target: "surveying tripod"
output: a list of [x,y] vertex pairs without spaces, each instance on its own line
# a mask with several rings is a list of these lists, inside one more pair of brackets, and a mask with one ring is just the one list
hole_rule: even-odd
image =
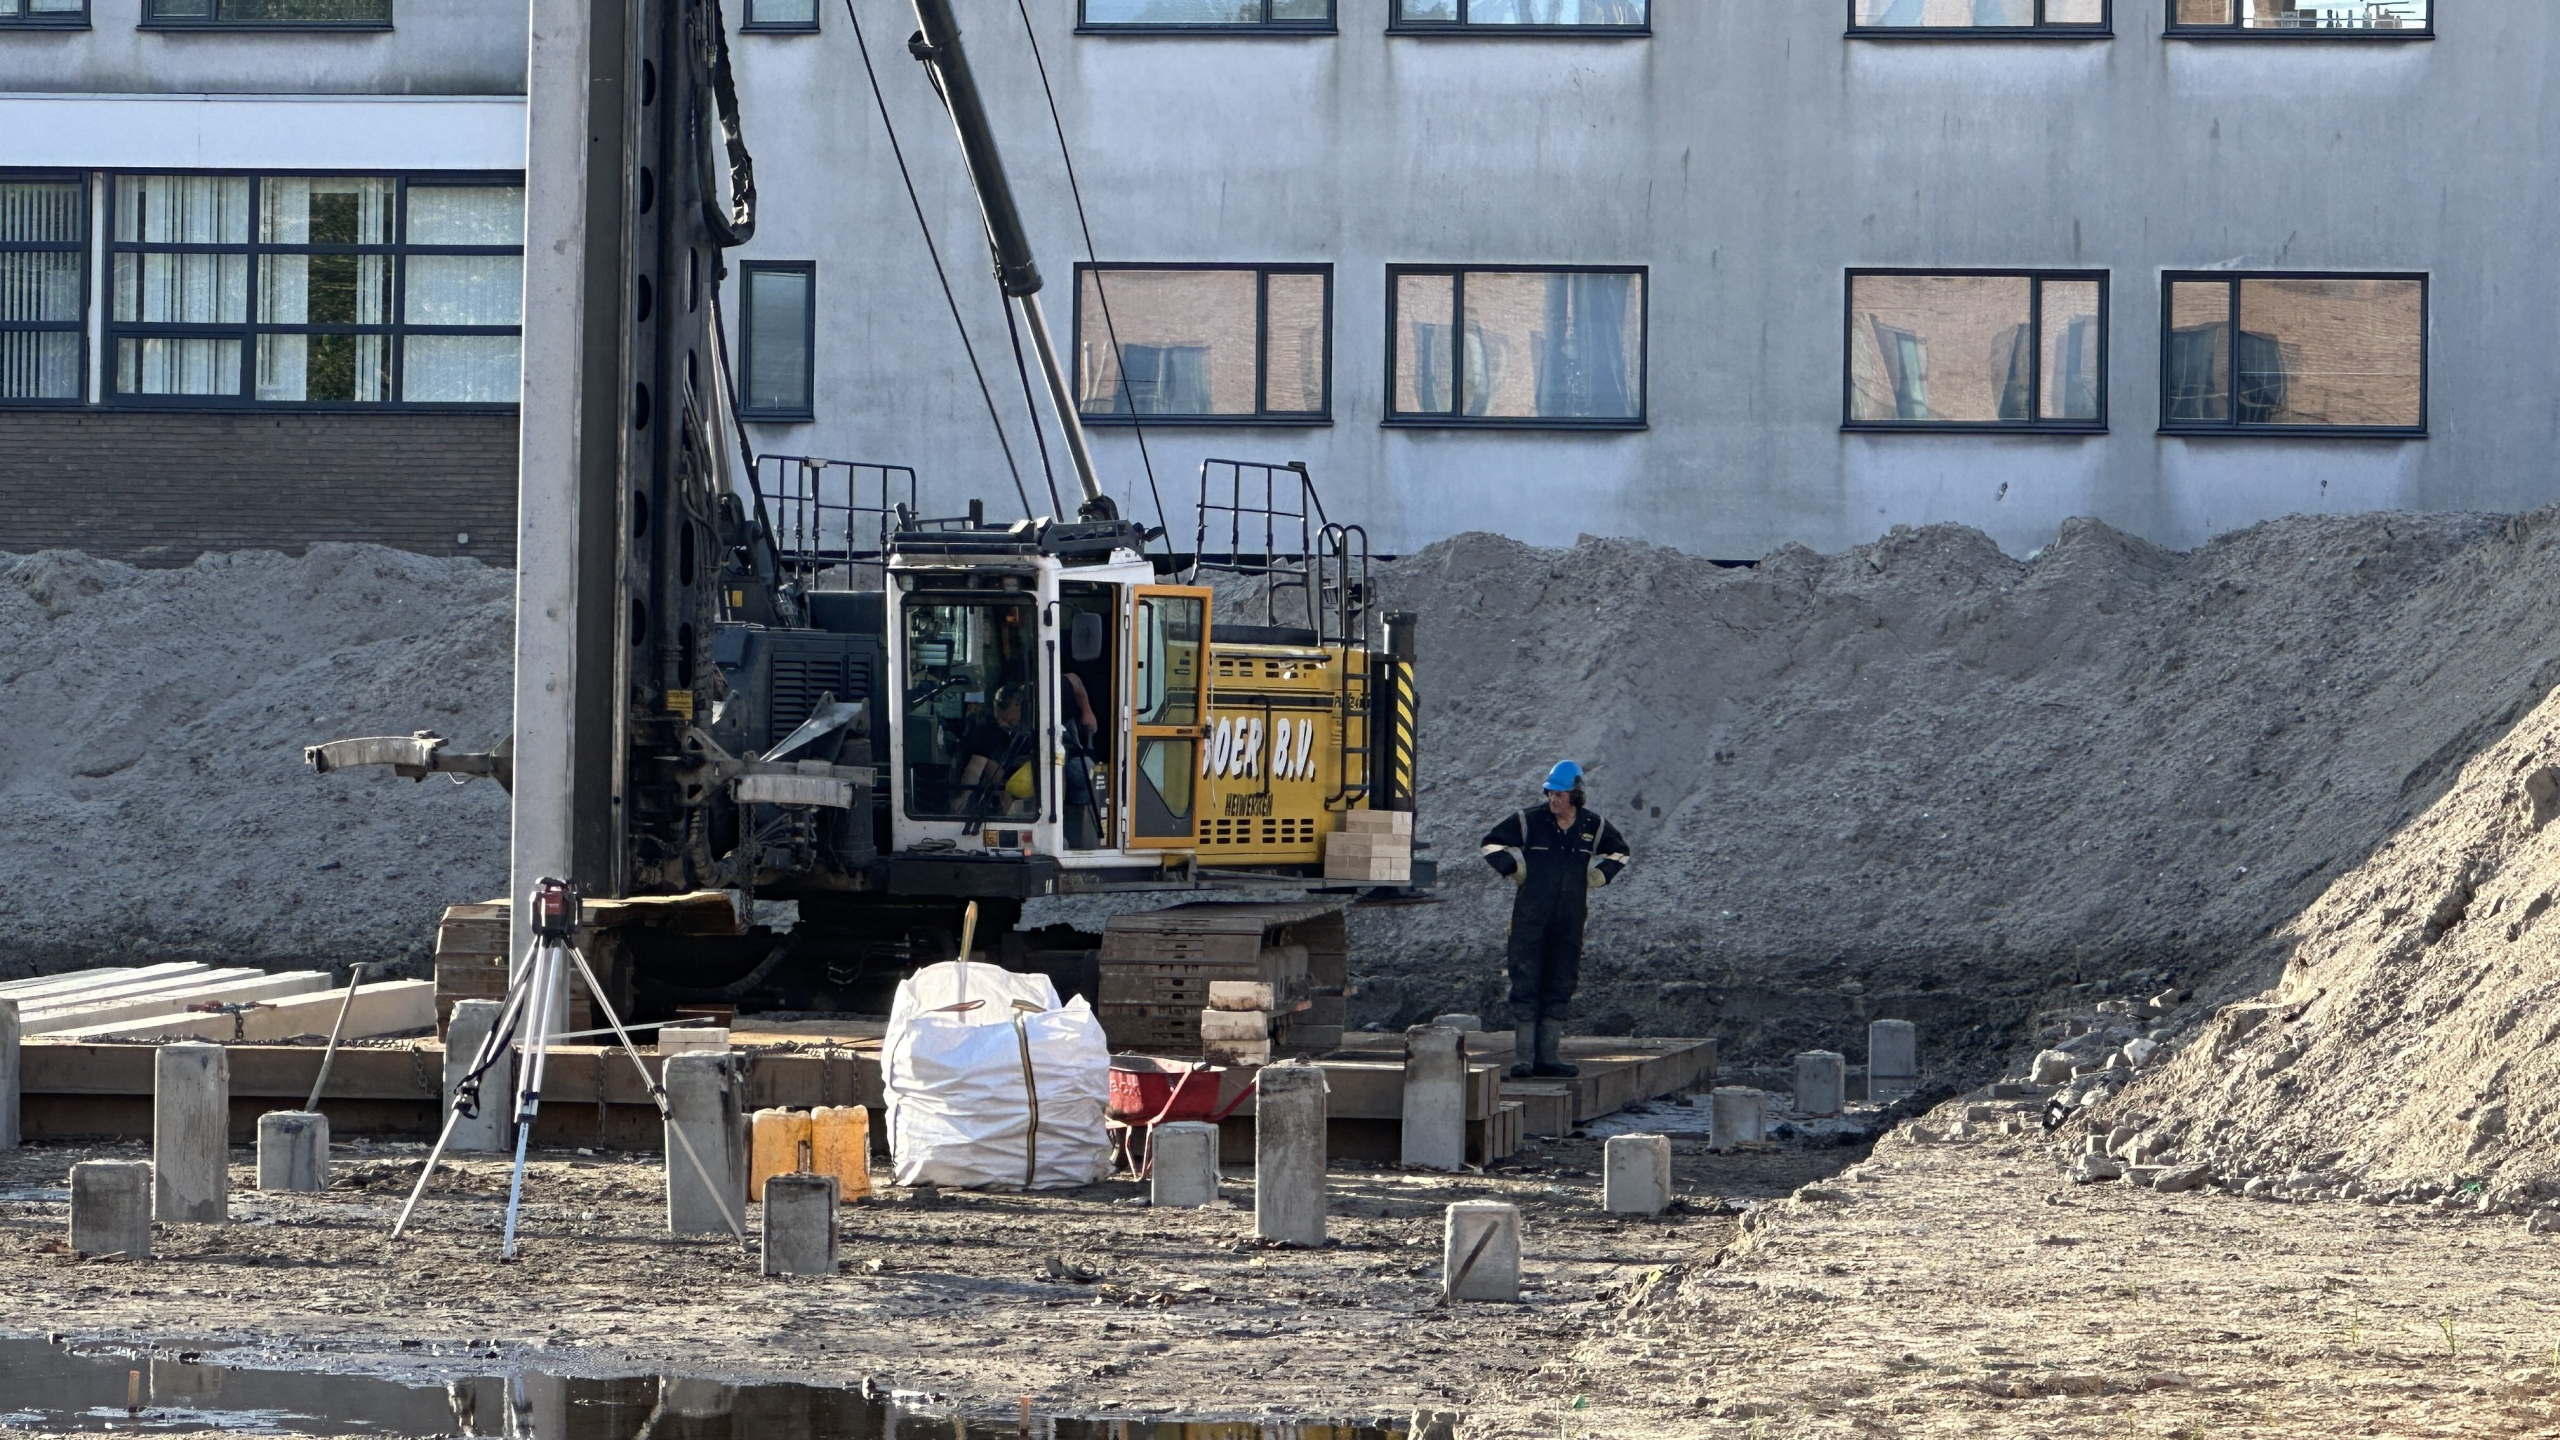
[[659,1112],[670,1146],[678,1149],[715,1202],[734,1235],[743,1243],[746,1233],[733,1199],[713,1177],[674,1118],[663,1083],[651,1075],[602,986],[574,941],[581,910],[579,891],[569,882],[545,877],[534,886],[530,919],[534,937],[526,961],[511,981],[501,1012],[459,1082],[441,1133],[390,1235],[395,1241],[403,1235],[460,1119],[478,1116],[484,1077],[511,1048],[520,1024],[527,1035],[517,1074],[514,1156],[500,1259],[513,1260],[530,1135],[538,1111],[552,1038],[560,1029],[570,967],[584,983]]

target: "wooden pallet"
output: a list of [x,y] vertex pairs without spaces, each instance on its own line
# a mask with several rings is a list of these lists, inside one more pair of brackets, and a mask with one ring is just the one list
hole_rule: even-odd
[[[1347,991],[1347,923],[1341,903],[1196,903],[1110,918],[1099,953],[1100,993],[1096,1009],[1113,1049],[1191,1059],[1202,1054],[1197,1016],[1208,1003],[1208,985],[1221,981],[1270,984],[1281,1012],[1273,1027],[1274,1046],[1283,1053],[1319,1054],[1339,1044]],[[1170,1012],[1188,1010],[1187,1025]]]

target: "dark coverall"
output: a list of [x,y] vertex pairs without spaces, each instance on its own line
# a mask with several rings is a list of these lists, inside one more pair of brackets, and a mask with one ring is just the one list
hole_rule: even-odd
[[1631,860],[1627,844],[1614,826],[1586,807],[1579,811],[1570,833],[1561,829],[1543,804],[1507,817],[1483,838],[1483,853],[1494,871],[1518,882],[1508,944],[1510,1002],[1546,1022],[1566,1019],[1579,981],[1588,890],[1613,882]]

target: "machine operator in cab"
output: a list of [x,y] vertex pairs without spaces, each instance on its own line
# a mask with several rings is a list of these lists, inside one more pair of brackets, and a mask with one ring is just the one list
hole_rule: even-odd
[[1573,1077],[1579,1070],[1561,1062],[1562,1029],[1579,980],[1589,890],[1612,883],[1631,861],[1627,844],[1614,826],[1586,807],[1581,766],[1568,759],[1555,765],[1543,783],[1543,805],[1504,818],[1484,837],[1482,851],[1490,867],[1517,887],[1508,941],[1510,996],[1515,1032],[1514,1077]]
[[1014,682],[998,690],[990,709],[979,716],[966,732],[963,741],[964,764],[960,778],[961,791],[970,798],[970,813],[975,816],[1028,814],[1036,811],[1034,780],[1028,766],[1034,757],[1034,737],[1024,721],[1026,686]]

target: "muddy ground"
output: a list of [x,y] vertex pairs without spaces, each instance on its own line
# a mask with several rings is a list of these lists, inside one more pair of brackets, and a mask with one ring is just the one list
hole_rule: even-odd
[[1735,1243],[1640,1285],[1612,1332],[1595,1334],[1505,1400],[1525,1410],[1536,1394],[1581,1390],[1613,1397],[1588,1412],[1589,1434],[1675,1440],[1806,1436],[1975,1437],[2467,1437],[2560,1435],[2560,1237],[2530,1234],[2523,1216],[2487,1218],[2413,1206],[2249,1201],[2210,1189],[2168,1196],[2122,1183],[2071,1185],[2042,1135],[1923,1147],[1892,1136],[1839,1179],[1747,1219]]
[[[77,1158],[138,1155],[140,1146],[35,1146],[0,1160],[0,1285],[20,1334],[326,1344],[324,1364],[604,1374],[650,1370],[917,1389],[1008,1414],[1022,1394],[1050,1413],[1137,1414],[1169,1407],[1368,1418],[1424,1407],[1462,1411],[1464,1440],[1778,1440],[1782,1437],[2460,1437],[2560,1435],[2560,1237],[2530,1235],[2523,1220],[2341,1202],[2297,1205],[2069,1182],[2041,1133],[1960,1144],[1804,1149],[1719,1157],[1681,1139],[1674,1167],[1684,1206],[1659,1220],[1617,1220],[1598,1211],[1598,1141],[1558,1140],[1516,1169],[1454,1178],[1350,1167],[1333,1175],[1334,1244],[1320,1253],[1264,1249],[1250,1241],[1250,1184],[1230,1179],[1231,1210],[1151,1212],[1124,1181],[1062,1196],[883,1193],[846,1213],[843,1273],[832,1280],[764,1280],[737,1245],[659,1240],[658,1166],[650,1159],[546,1153],[533,1170],[525,1260],[494,1263],[503,1164],[473,1159],[434,1191],[413,1239],[391,1248],[383,1234],[420,1153],[415,1146],[341,1146],[338,1190],[312,1197],[256,1195],[245,1163],[235,1168],[234,1225],[168,1229],[149,1265],[83,1262],[60,1252],[63,1172]],[[1525,1304],[1437,1309],[1440,1208],[1476,1196],[1522,1204],[1532,1251]]]
[[[393,1246],[384,1237],[424,1154],[420,1145],[341,1143],[332,1191],[314,1196],[259,1195],[247,1151],[234,1151],[232,1225],[164,1227],[149,1264],[84,1262],[64,1252],[67,1167],[85,1158],[144,1158],[142,1145],[36,1145],[0,1159],[0,1289],[14,1303],[0,1330],[197,1343],[253,1337],[328,1344],[328,1363],[599,1374],[655,1371],[923,1390],[1010,1414],[1022,1394],[1054,1413],[1132,1414],[1177,1405],[1245,1414],[1281,1407],[1345,1419],[1546,1403],[1534,1367],[1598,1332],[1632,1282],[1735,1235],[1735,1211],[1831,1173],[1862,1151],[1833,1145],[1728,1158],[1683,1138],[1674,1165],[1684,1204],[1661,1219],[1614,1219],[1599,1210],[1599,1142],[1561,1139],[1492,1175],[1433,1176],[1384,1168],[1337,1168],[1331,1183],[1331,1246],[1315,1252],[1265,1248],[1252,1240],[1249,1172],[1232,1172],[1222,1210],[1146,1209],[1140,1185],[1119,1180],[1068,1194],[932,1194],[889,1187],[843,1214],[841,1274],[832,1280],[768,1280],[738,1244],[665,1241],[658,1159],[548,1152],[531,1167],[523,1259],[496,1263],[506,1164],[477,1158],[443,1172],[409,1237]],[[1442,1210],[1470,1197],[1519,1203],[1534,1254],[1523,1305],[1438,1308]]]

